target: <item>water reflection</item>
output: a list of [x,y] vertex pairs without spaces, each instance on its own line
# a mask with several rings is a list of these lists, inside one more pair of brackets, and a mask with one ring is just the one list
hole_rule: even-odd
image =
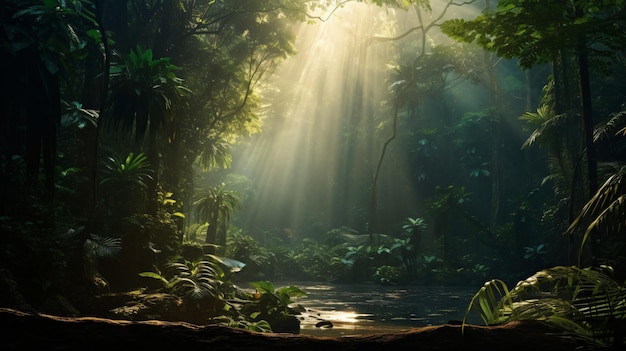
[[[306,308],[307,312],[303,314],[301,322],[301,334],[327,336],[350,335],[368,333],[393,332],[402,332],[414,327],[445,324],[452,320],[462,320],[470,300],[479,287],[382,286],[361,284],[357,285],[321,285],[296,282],[282,285],[295,285],[307,293],[306,297],[298,299],[297,302]],[[321,321],[331,321],[333,328],[320,328],[315,325]],[[481,324],[478,316],[472,313],[469,319],[470,323]]]

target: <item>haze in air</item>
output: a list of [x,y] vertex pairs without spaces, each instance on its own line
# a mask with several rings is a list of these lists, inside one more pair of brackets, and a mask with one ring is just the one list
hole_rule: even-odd
[[[0,6],[0,286],[0,319],[7,321],[44,318],[35,312],[68,317],[49,321],[60,328],[41,331],[41,341],[8,332],[20,349],[49,347],[47,341],[90,337],[63,328],[74,315],[141,321],[155,319],[257,331],[339,336],[380,331],[402,333],[409,328],[443,324],[486,325],[478,329],[488,334],[501,325],[523,319],[541,321],[569,336],[561,340],[542,328],[530,330],[537,340],[596,347],[623,346],[625,292],[624,197],[626,114],[624,102],[626,26],[624,1],[327,0],[160,1],[4,0]],[[514,332],[523,326],[506,324]]]
[[[405,47],[407,41],[416,48],[424,45],[427,51],[431,46],[452,42],[435,27],[428,32],[426,44],[419,42],[420,31],[411,32],[405,39],[396,39],[415,25],[417,17],[412,9],[381,8],[363,3],[350,3],[322,17],[327,21],[298,25],[296,31],[296,54],[281,65],[271,80],[272,87],[265,92],[264,131],[235,149],[233,172],[247,177],[253,183],[254,194],[237,216],[237,223],[248,229],[279,230],[287,228],[303,236],[320,234],[333,228],[345,226],[365,234],[369,232],[371,191],[372,181],[384,142],[392,133],[394,72],[399,62],[408,62],[419,54]],[[382,225],[380,232],[392,232],[401,230],[398,224],[408,217],[419,215],[426,198],[420,197],[414,185],[417,177],[405,150],[391,143],[387,159],[383,160],[382,175],[378,183],[378,204]],[[455,82],[451,73],[443,103],[455,105],[455,119],[466,110],[481,107],[488,103],[483,86]],[[432,14],[423,13],[425,24],[434,21],[443,10],[442,5],[434,1]],[[453,8],[447,16],[467,17],[477,10]],[[429,119],[438,119],[444,111],[425,103]],[[399,134],[412,133],[404,128]]]

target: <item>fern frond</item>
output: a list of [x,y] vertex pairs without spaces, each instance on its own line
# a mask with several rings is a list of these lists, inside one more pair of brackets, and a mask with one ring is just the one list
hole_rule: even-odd
[[205,260],[192,262],[188,261],[182,262],[174,262],[169,265],[174,268],[176,275],[169,282],[168,287],[176,294],[182,297],[194,300],[201,300],[206,298],[219,296],[223,283],[221,279],[223,276],[223,272],[217,264],[213,262]]
[[121,251],[122,247],[121,239],[119,238],[104,237],[94,234],[90,234],[86,240],[83,246],[83,251],[85,255],[94,255],[97,257],[109,257],[113,256],[117,254]]

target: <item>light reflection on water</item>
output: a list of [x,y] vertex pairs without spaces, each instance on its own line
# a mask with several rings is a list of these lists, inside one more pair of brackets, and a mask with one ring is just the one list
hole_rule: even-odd
[[[445,324],[452,320],[462,320],[471,299],[480,287],[443,287],[421,286],[384,286],[360,284],[335,285],[304,282],[290,282],[275,285],[279,287],[293,285],[303,290],[308,296],[296,300],[296,304],[302,305],[307,311],[301,317],[301,334],[324,336],[333,336],[372,333],[402,332],[414,327]],[[315,325],[321,321],[331,321],[333,328],[319,328]],[[469,323],[479,324],[480,320],[473,312],[468,319]]]

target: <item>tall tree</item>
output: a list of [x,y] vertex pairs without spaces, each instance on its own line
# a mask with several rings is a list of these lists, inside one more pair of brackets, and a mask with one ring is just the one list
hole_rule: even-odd
[[[486,9],[483,14],[472,20],[457,19],[446,21],[442,27],[444,32],[457,40],[477,43],[485,49],[495,51],[498,56],[510,59],[517,58],[523,68],[529,68],[539,63],[553,62],[555,84],[558,90],[561,86],[557,78],[564,77],[563,73],[572,58],[577,62],[577,80],[579,84],[579,110],[582,120],[586,160],[587,198],[597,190],[597,168],[595,151],[592,138],[594,123],[592,112],[589,73],[590,61],[596,67],[601,64],[605,66],[617,52],[624,49],[626,22],[623,17],[625,3],[621,1],[608,2],[599,0],[575,1],[553,1],[508,0],[498,2],[496,9]],[[567,95],[557,90],[557,109]]]
[[[181,195],[180,179],[192,183],[191,164],[199,160],[210,160],[216,158],[207,154],[221,149],[213,146],[231,144],[240,136],[259,131],[259,121],[257,92],[259,84],[281,59],[294,52],[292,44],[293,38],[288,26],[295,19],[303,19],[307,2],[295,1],[238,1],[220,2],[204,0],[200,1],[175,1],[127,2],[127,6],[108,4],[103,5],[105,27],[111,30],[115,49],[127,60],[116,65],[124,70],[113,71],[111,107],[116,112],[110,115],[113,122],[131,129],[141,141],[145,130],[150,131],[151,142],[147,154],[155,170],[154,183],[166,186],[168,190],[187,199],[183,203],[191,203],[190,188]],[[189,88],[183,99],[173,99],[181,93],[181,84],[173,81],[180,78],[185,79],[185,87]],[[126,23],[114,16],[115,9],[121,9]],[[171,114],[175,102],[179,102],[176,115]],[[138,44],[141,50],[131,53]]]
[[[86,39],[76,34],[88,29],[93,20],[91,13],[82,7],[83,2],[78,0],[65,2],[53,1],[40,2],[24,0],[12,0],[1,3],[0,12],[0,19],[3,23],[3,29],[0,33],[1,42],[0,49],[2,80],[2,155],[7,167],[2,170],[16,171],[15,157],[19,156],[25,161],[27,169],[27,181],[37,188],[40,165],[42,161],[45,180],[45,189],[48,194],[49,199],[53,199],[57,138],[61,115],[61,95],[62,81],[75,74],[78,61],[85,56],[84,44]],[[2,189],[8,191],[9,185],[4,182],[10,178],[8,174],[2,174]]]

